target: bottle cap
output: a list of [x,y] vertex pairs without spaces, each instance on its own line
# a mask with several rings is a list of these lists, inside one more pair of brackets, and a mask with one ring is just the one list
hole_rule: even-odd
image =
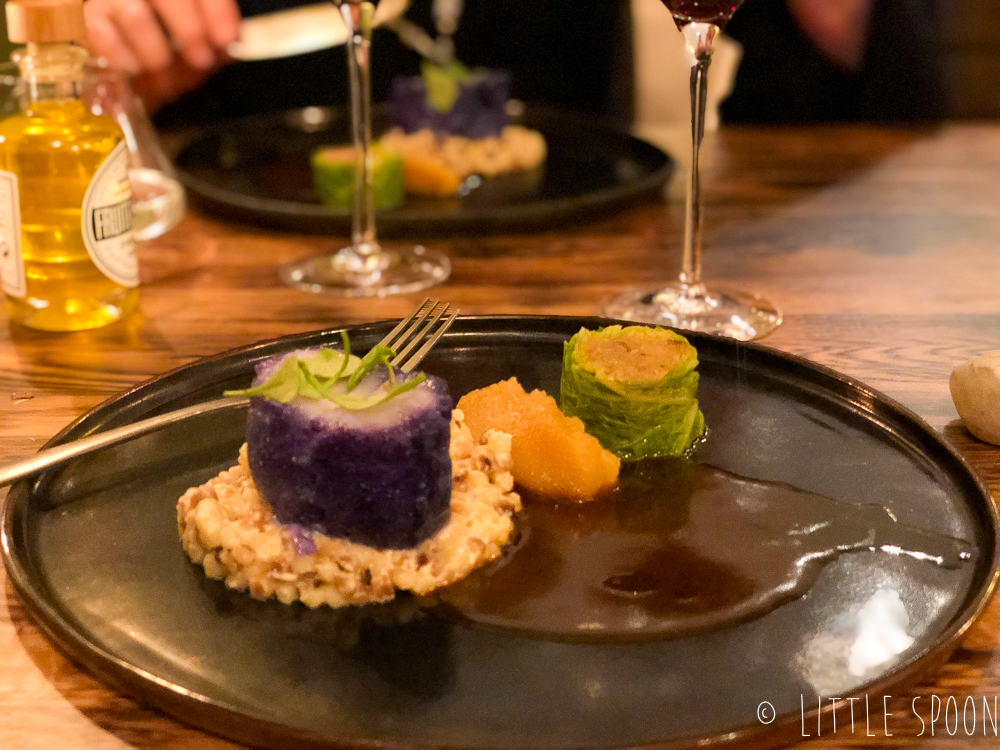
[[12,43],[50,43],[73,42],[82,43],[86,41],[86,32],[82,0],[6,0],[6,17],[8,37]]

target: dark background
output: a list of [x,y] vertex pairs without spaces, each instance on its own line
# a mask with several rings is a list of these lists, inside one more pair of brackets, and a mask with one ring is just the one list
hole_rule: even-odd
[[[996,0],[937,0],[940,27],[936,44],[943,69],[948,116],[959,119],[1000,118],[1000,2]],[[622,17],[626,0],[608,3],[603,15],[574,14],[574,3],[569,0],[536,1],[525,5],[533,8],[537,17],[517,19],[523,31],[540,21],[560,17],[555,27],[570,44],[574,39],[588,39],[590,34],[600,30],[599,23],[614,23]],[[627,74],[619,67],[628,60],[629,50],[601,49],[599,44],[597,49],[584,49],[575,59],[574,77],[583,84],[592,76],[616,76],[616,81],[627,82]],[[591,110],[603,108],[610,117],[620,118],[624,113],[620,103],[588,100],[583,87],[556,94],[566,106]],[[522,51],[537,50],[526,57],[524,70],[529,74],[531,66],[545,66],[545,61],[536,52],[543,45],[529,32],[518,45]],[[332,80],[344,69],[342,49],[318,54],[321,62],[328,59]],[[490,64],[488,50],[463,49],[460,40],[459,53],[473,64]],[[301,72],[313,62],[303,59],[304,69],[294,66],[286,84],[292,93],[301,82]],[[12,45],[7,44],[4,19],[0,15],[0,59],[8,59]],[[247,10],[266,10],[267,0],[243,0]],[[516,29],[510,25],[498,24],[498,34],[512,34]],[[380,90],[386,73],[377,70],[376,91]],[[379,40],[380,48],[395,44],[380,38],[392,36],[381,32]],[[417,21],[421,13],[419,1],[410,14]],[[596,67],[601,60],[611,61],[611,67],[601,70]],[[414,73],[418,62],[414,57],[408,66]],[[508,5],[498,0],[492,6],[499,7]],[[377,67],[379,58],[377,51],[373,58]],[[490,19],[479,19],[489,25]]]

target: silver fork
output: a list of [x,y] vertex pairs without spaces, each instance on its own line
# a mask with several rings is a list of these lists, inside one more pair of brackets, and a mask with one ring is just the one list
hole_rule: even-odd
[[[217,411],[245,406],[250,402],[248,397],[226,397],[183,408],[40,451],[32,456],[0,467],[0,487],[29,476],[78,456],[116,444],[192,417]],[[408,374],[415,368],[450,327],[458,315],[458,310],[450,311],[450,305],[425,299],[411,314],[404,319],[379,343],[398,352],[390,362]]]

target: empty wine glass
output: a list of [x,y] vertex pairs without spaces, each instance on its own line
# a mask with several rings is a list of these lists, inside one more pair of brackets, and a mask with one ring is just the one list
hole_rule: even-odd
[[701,280],[702,208],[699,179],[699,152],[704,133],[708,70],[712,56],[714,39],[743,0],[663,0],[683,34],[688,48],[694,59],[690,82],[692,117],[692,160],[689,177],[683,250],[682,271],[678,282],[654,289],[629,289],[604,306],[603,313],[610,317],[666,325],[682,329],[717,333],[741,340],[760,338],[771,332],[781,323],[782,315],[775,305],[758,295],[706,286]]
[[355,151],[355,179],[352,203],[352,243],[334,253],[294,263],[282,268],[279,274],[286,283],[310,292],[326,292],[349,296],[371,296],[414,292],[442,282],[450,275],[450,263],[447,257],[420,247],[385,249],[377,241],[373,200],[371,187],[373,160],[371,144],[370,67],[371,35],[375,4],[366,0],[333,0],[339,7],[348,30],[347,51],[349,64],[353,139]]
[[82,92],[83,99],[92,112],[113,118],[122,130],[129,154],[129,176],[133,194],[133,231],[135,240],[147,240],[160,236],[180,222],[185,211],[185,196],[183,188],[177,179],[172,165],[160,146],[159,141],[140,100],[134,93],[128,74],[111,68],[103,58],[94,58],[85,64]]

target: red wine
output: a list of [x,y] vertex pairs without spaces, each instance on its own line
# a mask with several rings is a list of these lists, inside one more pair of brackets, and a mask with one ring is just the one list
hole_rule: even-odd
[[710,23],[722,27],[728,22],[737,8],[742,4],[743,0],[662,0],[672,14],[679,28],[693,22]]

